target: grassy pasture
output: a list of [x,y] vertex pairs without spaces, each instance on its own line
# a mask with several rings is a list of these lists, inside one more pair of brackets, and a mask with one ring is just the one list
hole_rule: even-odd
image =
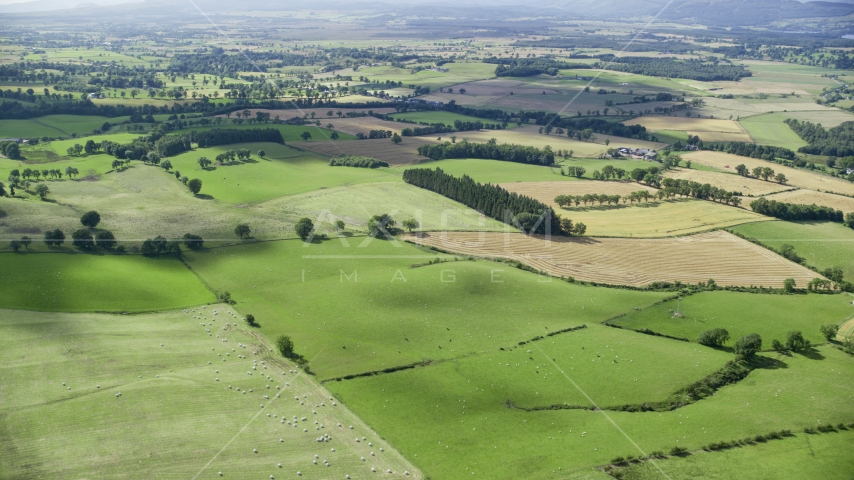
[[[223,125],[201,126],[196,125],[171,132],[172,134],[187,133],[193,131],[207,131],[215,129],[242,129],[275,128],[281,132],[285,142],[294,143],[302,143],[306,142],[299,136],[304,132],[310,133],[312,137],[307,142],[328,141],[333,131],[312,125],[291,125],[269,124],[221,124]],[[339,138],[342,140],[351,140],[357,137],[339,131]]]
[[111,118],[99,116],[59,115],[49,115],[32,119],[14,120],[0,120],[0,137],[19,137],[23,138],[58,137],[69,136],[73,134],[82,135],[91,134],[94,129],[99,129],[106,122],[114,123],[126,120],[130,117],[123,117]]
[[[748,480],[757,480],[771,478],[822,478],[830,480],[843,480],[850,477],[850,472],[854,470],[854,460],[847,454],[849,445],[854,441],[854,432],[844,432],[821,435],[799,434],[794,438],[719,452],[697,452],[685,457],[671,457],[663,461],[658,461],[658,465],[674,480],[696,478],[699,474],[704,478],[715,480],[733,478]],[[649,462],[625,469],[622,479],[629,480],[660,479],[662,474]]]
[[744,118],[739,122],[756,143],[777,146],[787,148],[795,151],[802,146],[808,144],[803,140],[782,121],[788,118],[792,118],[786,113],[772,113],[770,114],[760,115]]
[[47,311],[83,312],[92,311],[125,311],[132,312],[183,307],[214,301],[214,296],[180,261],[169,258],[151,259],[139,256],[68,254],[22,254],[2,253],[3,274],[0,278],[0,283],[4,292],[0,307],[5,308]]
[[[392,242],[353,237],[345,241],[334,239],[307,245],[299,241],[269,242],[186,254],[191,267],[202,279],[219,289],[228,290],[244,309],[254,314],[270,339],[283,332],[293,337],[299,352],[312,360],[312,370],[322,379],[424,361],[448,359],[507,346],[546,332],[588,323],[599,322],[637,306],[649,305],[663,298],[665,294],[578,286],[548,279],[501,264],[464,261],[411,269],[410,265],[446,257],[403,242]],[[585,309],[579,307],[567,310],[568,302],[583,302]],[[542,298],[555,298],[561,301],[543,302]],[[277,263],[276,258],[289,259]]]
[[812,190],[841,193],[848,195],[854,195],[854,183],[801,169],[792,168],[758,159],[711,151],[699,151],[686,154],[683,158],[727,171],[734,172],[737,165],[743,164],[751,170],[756,167],[770,167],[777,173],[783,173],[787,177],[789,185]]
[[816,276],[814,272],[726,232],[716,231],[685,237],[642,240],[638,239],[558,237],[547,239],[515,233],[463,232],[426,233],[406,237],[409,241],[461,254],[506,259],[523,263],[553,276],[572,277],[578,280],[620,285],[643,286],[656,281],[678,281],[694,284],[712,279],[719,285],[757,285],[781,287],[785,278],[795,278],[801,286]]
[[[333,405],[329,392],[304,373],[289,373],[296,367],[268,350],[272,345],[226,313],[234,310],[222,304],[191,310],[138,315],[42,313],[7,310],[0,311],[0,333],[12,344],[5,349],[8,358],[0,368],[3,424],[0,434],[0,478],[42,476],[101,479],[174,477],[223,478],[296,478],[299,470],[304,478],[368,478],[371,466],[380,471],[392,470],[395,478],[424,478],[416,469],[341,404]],[[311,464],[315,454],[330,462],[330,467]],[[315,441],[324,432],[333,436],[331,445]],[[356,443],[355,436],[365,436],[368,441]],[[311,420],[294,421],[295,416]],[[215,308],[221,315],[210,315]]]
[[[667,451],[677,445],[693,450],[711,442],[736,439],[787,428],[797,432],[805,426],[854,421],[850,411],[850,395],[854,394],[850,357],[834,349],[822,346],[818,351],[821,361],[797,355],[793,358],[772,356],[768,362],[778,368],[754,370],[748,378],[692,405],[667,412],[634,413],[608,412],[608,419],[602,413],[585,410],[553,410],[529,412],[507,407],[508,393],[499,388],[504,375],[493,373],[514,368],[498,364],[496,352],[492,369],[461,373],[460,358],[454,363],[326,384],[352,409],[432,478],[484,477],[494,479],[530,478],[534,479],[591,475],[595,466],[607,464],[614,456],[638,455],[656,450]],[[529,374],[526,379],[534,394],[547,392],[547,384],[563,382],[565,396],[576,395],[576,388],[554,367],[554,363],[583,390],[599,388],[595,379],[592,385],[578,383],[592,377],[582,365],[597,372],[596,362],[572,364],[556,345],[566,341],[571,353],[593,357],[587,350],[609,346],[619,350],[627,347],[613,342],[589,346],[570,343],[576,331],[525,346],[528,360],[541,367],[537,378]],[[626,380],[639,389],[646,371]],[[688,369],[677,360],[667,363],[680,372]],[[607,404],[606,399],[592,397],[598,403]],[[655,344],[650,336],[642,341]],[[821,468],[805,464],[804,469]],[[609,419],[621,428],[617,430]]]
[[[198,149],[170,158],[175,170],[179,170],[183,176],[202,179],[203,185],[202,192],[224,202],[240,204],[261,202],[283,196],[292,195],[336,186],[379,181],[400,181],[397,175],[375,169],[340,167],[330,167],[327,161],[290,147],[271,143],[246,143]],[[233,165],[212,166],[204,171],[197,163],[197,159],[203,155],[212,160],[220,153],[235,148],[248,148],[254,153],[250,162]],[[260,148],[268,154],[262,159],[255,154]]]
[[726,328],[731,336],[730,345],[743,336],[754,332],[761,335],[765,349],[769,349],[773,338],[784,342],[787,331],[800,330],[812,343],[825,343],[824,338],[820,335],[819,326],[826,324],[838,324],[854,316],[854,308],[848,295],[759,295],[746,293],[715,291],[683,297],[680,308],[683,318],[674,318],[673,313],[677,308],[677,301],[673,300],[657,304],[639,311],[635,311],[609,322],[618,325],[637,330],[645,329],[694,341],[701,332],[714,328]]
[[367,223],[370,216],[388,213],[399,222],[409,218],[417,219],[421,230],[450,230],[503,231],[507,226],[438,194],[400,182],[398,177],[392,175],[384,183],[366,183],[322,189],[280,198],[263,203],[260,207],[268,211],[287,213],[312,219],[319,233],[335,234],[332,218],[343,220],[349,230],[367,231]]
[[733,227],[732,230],[738,233],[757,240],[778,250],[783,244],[788,244],[794,247],[797,254],[805,259],[806,263],[823,270],[827,268],[838,267],[842,268],[846,279],[854,279],[854,230],[833,222],[800,222],[772,221],[771,222],[751,223]]

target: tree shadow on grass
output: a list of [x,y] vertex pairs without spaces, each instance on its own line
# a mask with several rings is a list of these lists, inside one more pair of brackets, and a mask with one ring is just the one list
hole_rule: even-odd
[[748,363],[752,368],[757,369],[767,369],[771,370],[778,369],[785,369],[789,368],[786,363],[778,359],[765,356],[761,355],[757,355],[751,359]]
[[206,200],[211,200],[215,197],[210,196],[212,195],[204,194],[196,194],[195,197],[199,199]]
[[812,360],[822,360],[826,358],[825,356],[821,354],[816,348],[811,348],[807,350],[801,350],[793,353],[801,354],[800,355]]

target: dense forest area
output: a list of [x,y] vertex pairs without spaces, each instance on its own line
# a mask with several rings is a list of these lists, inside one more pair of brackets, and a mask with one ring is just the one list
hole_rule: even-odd
[[703,81],[727,80],[736,81],[744,77],[748,77],[753,74],[744,67],[692,59],[682,60],[672,58],[625,57],[621,58],[611,55],[600,56],[601,62],[596,63],[596,67],[625,72],[650,76],[670,78],[680,78]]
[[750,203],[751,208],[754,212],[773,217],[791,221],[810,220],[824,220],[836,222],[844,222],[844,217],[842,211],[823,206],[798,204],[779,202],[764,198],[760,198]]
[[443,172],[439,167],[434,170],[428,169],[409,169],[403,172],[403,180],[407,183],[433,191],[481,212],[488,217],[516,226],[521,226],[527,233],[561,233],[560,220],[550,207],[532,198],[514,193],[492,184],[480,184],[467,175],[458,178]]
[[499,160],[538,165],[554,165],[554,152],[547,146],[543,150],[533,147],[510,144],[504,144],[498,145],[494,138],[486,143],[472,143],[464,140],[458,143],[447,142],[431,145],[423,145],[417,148],[419,154],[435,160],[457,158],[474,158]]
[[192,132],[193,140],[197,143],[200,148],[236,143],[257,142],[271,142],[281,144],[285,144],[284,139],[280,131],[274,128],[253,128],[251,129],[213,129],[208,131]]
[[652,140],[654,137],[642,125],[626,125],[616,122],[610,122],[606,120],[598,118],[569,118],[561,117],[556,114],[545,112],[527,112],[534,118],[536,125],[545,125],[544,133],[549,134],[558,129],[564,129],[568,137],[577,136],[577,132],[582,132],[588,129],[593,132],[602,134],[611,135],[642,140]]
[[828,129],[819,124],[814,124],[807,121],[799,121],[795,119],[788,119],[784,122],[809,145],[800,147],[798,151],[803,153],[841,157],[854,156],[854,121],[849,121]]

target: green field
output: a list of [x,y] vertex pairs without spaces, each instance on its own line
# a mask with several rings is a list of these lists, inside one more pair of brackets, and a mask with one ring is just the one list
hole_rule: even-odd
[[402,119],[418,123],[428,123],[426,124],[442,123],[449,126],[453,126],[454,122],[458,120],[468,122],[497,123],[491,120],[443,111],[424,111],[422,112],[411,112],[395,114],[391,115],[396,119]]
[[[242,307],[256,316],[264,333],[273,338],[282,333],[293,336],[299,352],[312,360],[312,370],[322,379],[434,359],[443,359],[512,346],[519,341],[559,329],[598,322],[665,298],[666,294],[580,286],[554,280],[546,283],[539,276],[497,263],[466,261],[411,269],[411,265],[443,257],[409,244],[354,237],[343,242],[336,238],[307,246],[301,241],[274,242],[186,253],[189,264],[205,282],[230,292]],[[562,301],[542,302],[542,298],[558,298]]]
[[65,137],[73,134],[82,135],[91,134],[94,129],[99,129],[105,122],[116,123],[128,120],[129,117],[110,118],[99,116],[57,115],[50,115],[26,120],[0,120],[0,137],[40,138],[44,136],[51,137]]
[[783,122],[787,118],[791,117],[785,113],[772,113],[763,115],[754,116],[742,119],[739,122],[756,143],[777,146],[789,149],[795,151],[799,148],[808,144],[803,140]]
[[730,228],[735,232],[757,240],[778,250],[785,244],[792,245],[798,255],[805,259],[806,263],[821,270],[836,267],[842,268],[846,279],[850,281],[854,278],[854,229],[847,228],[838,223],[826,222],[796,222],[773,221],[747,224]]
[[[796,437],[717,452],[696,452],[684,457],[672,457],[663,461],[657,461],[658,466],[672,479],[691,479],[700,477],[708,479],[729,479],[760,480],[772,478],[821,478],[831,480],[846,480],[851,478],[851,473],[854,469],[854,459],[848,453],[854,438],[854,432],[849,430],[836,433],[813,435],[798,433]],[[623,480],[650,480],[662,478],[661,472],[651,463],[647,462],[624,470]]]
[[[0,309],[0,333],[7,342],[0,372],[0,417],[0,477],[8,479],[40,476],[96,479],[173,477],[223,478],[296,478],[299,470],[309,478],[369,477],[371,467],[398,472],[415,469],[346,408],[329,400],[330,394],[307,375],[288,373],[296,367],[269,352],[270,345],[227,313],[235,310],[220,304],[189,310],[137,315],[38,313]],[[325,432],[334,438],[334,451],[315,439]],[[330,462],[330,467],[311,464],[315,454]],[[377,448],[385,449],[365,463],[359,459]],[[356,435],[367,437],[375,446],[354,442]],[[88,305],[97,306],[98,299],[90,294]],[[156,282],[169,281],[169,275],[160,275]],[[305,402],[294,401],[294,395],[306,396]],[[293,421],[294,415],[311,421]]]
[[90,312],[94,311],[133,312],[177,308],[214,301],[214,295],[179,261],[172,258],[160,258],[152,259],[139,256],[68,254],[63,253],[49,254],[4,253],[0,255],[4,267],[0,282],[4,294],[0,300],[0,308],[60,312]]
[[[681,446],[693,451],[708,443],[742,438],[787,428],[797,432],[807,426],[854,421],[850,408],[850,397],[854,392],[854,379],[849,356],[833,348],[820,347],[820,361],[804,357],[768,357],[770,367],[752,371],[746,379],[717,391],[714,396],[669,412],[634,413],[613,411],[605,412],[571,409],[530,412],[507,406],[508,395],[499,388],[501,377],[481,371],[469,378],[456,372],[460,360],[445,368],[445,375],[431,373],[433,366],[326,384],[346,405],[380,432],[431,478],[472,478],[509,479],[522,478],[535,479],[581,477],[618,456],[637,455]],[[568,397],[587,387],[578,380],[594,378],[579,367],[569,371],[565,356],[551,361],[554,337],[523,347],[530,350],[529,359],[540,366],[541,383],[560,383]],[[662,358],[657,368],[673,370],[680,361]],[[592,357],[591,346],[575,345],[574,350]],[[534,386],[534,395],[545,392]],[[608,400],[593,398],[597,403]],[[532,374],[530,382],[538,381]]]
[[673,313],[677,308],[677,301],[671,300],[639,311],[635,311],[609,322],[620,326],[637,330],[647,330],[694,341],[701,332],[714,328],[726,328],[730,335],[730,346],[742,336],[757,332],[763,339],[764,348],[769,349],[774,338],[784,342],[787,331],[800,330],[812,343],[824,343],[825,339],[820,335],[819,326],[826,324],[839,324],[854,316],[854,308],[848,295],[761,295],[733,292],[717,291],[701,293],[684,297],[679,307],[682,318],[674,318]]
[[[174,169],[180,171],[182,176],[201,179],[203,183],[202,193],[224,202],[240,204],[261,202],[279,197],[339,186],[381,181],[400,181],[400,177],[395,173],[374,169],[329,166],[328,161],[288,146],[271,143],[244,143],[197,149],[169,158]],[[204,171],[197,163],[198,158],[205,156],[213,161],[219,153],[238,148],[248,148],[253,154],[250,161],[233,165],[212,166]],[[263,159],[257,156],[257,151],[263,149],[267,155]]]

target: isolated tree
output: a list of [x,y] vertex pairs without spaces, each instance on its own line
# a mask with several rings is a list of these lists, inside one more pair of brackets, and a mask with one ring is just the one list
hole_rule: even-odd
[[201,166],[202,169],[206,169],[211,165],[212,161],[207,158],[208,157],[202,156],[197,159],[197,163]]
[[280,335],[276,341],[276,345],[278,350],[283,357],[288,358],[294,358],[294,344],[290,337],[285,335]]
[[796,285],[796,280],[792,278],[788,278],[784,280],[784,287],[783,287],[785,292],[790,293],[794,292]]
[[161,168],[166,169],[164,170],[168,171],[172,169],[172,165],[170,161],[168,160],[169,159],[165,160],[160,164]]
[[50,192],[49,187],[45,184],[44,183],[37,185],[35,188],[35,193],[38,194],[43,201]]
[[420,223],[415,219],[407,219],[402,222],[402,226],[407,229],[411,234],[414,229],[418,229],[420,227]]
[[266,155],[266,152],[263,150],[258,150],[257,155],[261,158],[263,159]]
[[782,173],[778,173],[774,178],[776,182],[780,184],[784,184],[787,183],[787,179],[785,175]]
[[330,136],[330,137],[332,140],[336,140],[340,137],[338,133],[339,132],[333,131]]
[[337,219],[334,224],[337,233],[338,231],[339,233],[345,229],[345,223],[343,220]]
[[202,237],[197,235],[189,234],[191,233],[186,233],[183,237],[183,242],[185,246],[191,250],[198,250],[203,247],[204,241]]
[[88,211],[81,216],[80,221],[81,224],[91,229],[96,227],[100,223],[101,219],[99,213],[95,211]]
[[749,334],[739,339],[735,344],[733,348],[735,353],[741,357],[741,358],[748,359],[752,358],[762,347],[762,339],[758,334],[752,333],[754,334]]
[[297,221],[294,228],[296,233],[302,240],[306,240],[310,236],[314,230],[314,225],[312,221],[308,218],[304,217]]
[[368,224],[369,235],[376,237],[381,233],[384,235],[390,234],[395,224],[395,222],[390,215],[386,214],[374,215],[369,219]]
[[30,237],[26,236],[22,236],[19,242],[24,248],[28,250],[28,246],[30,245],[32,241]]
[[112,250],[117,244],[116,239],[112,232],[104,230],[99,232],[95,235],[95,243],[97,247],[102,248],[108,250]]
[[835,324],[828,324],[820,326],[820,331],[822,335],[827,341],[831,341],[836,338],[839,330],[839,325]]
[[187,185],[191,192],[195,195],[199,193],[202,187],[202,181],[199,179],[195,178],[188,181]]
[[727,330],[722,328],[716,328],[702,332],[697,338],[697,342],[703,345],[714,347],[720,347],[729,340],[730,336]]
[[312,138],[311,134],[309,132],[305,131],[300,134],[300,136],[304,142]]
[[575,224],[574,228],[573,229],[573,235],[580,236],[584,235],[586,232],[586,225],[583,223],[578,222],[580,223]]
[[253,327],[257,327],[258,325],[253,314],[247,314],[246,317],[246,321],[249,325]]
[[251,231],[250,227],[246,224],[240,224],[234,229],[234,233],[240,238],[243,239],[249,236],[251,232]]
[[91,233],[86,229],[80,229],[73,232],[72,237],[72,244],[73,246],[82,250],[90,250],[94,249],[94,239]]
[[395,133],[393,134],[391,141],[395,144],[400,144],[402,141],[402,139],[399,134]]

